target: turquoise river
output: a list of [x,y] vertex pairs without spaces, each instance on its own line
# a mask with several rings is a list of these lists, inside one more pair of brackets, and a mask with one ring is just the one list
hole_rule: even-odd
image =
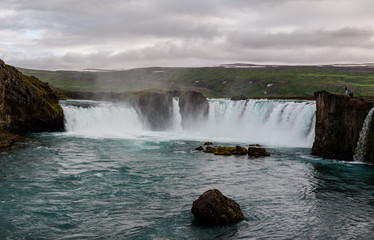
[[[254,100],[244,101],[232,101],[224,99],[209,99],[209,114],[206,120],[197,119],[188,129],[182,129],[178,106],[175,98],[173,122],[167,131],[150,131],[142,122],[135,110],[127,106],[106,102],[82,101],[61,101],[65,115],[66,132],[32,134],[0,154],[0,239],[374,239],[374,166],[357,162],[352,163],[324,159],[309,155],[314,137],[315,101]],[[240,204],[246,219],[235,226],[202,226],[195,223],[191,212],[192,202],[207,190],[215,188]],[[267,148],[272,156],[265,158],[253,158],[246,156],[218,156],[194,150],[206,141],[211,141],[217,145],[233,146],[259,143]]]

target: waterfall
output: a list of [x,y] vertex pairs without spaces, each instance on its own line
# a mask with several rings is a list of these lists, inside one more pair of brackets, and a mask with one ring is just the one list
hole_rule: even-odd
[[367,149],[367,136],[370,122],[371,122],[374,111],[374,108],[372,108],[369,112],[363,124],[363,126],[360,133],[359,139],[357,143],[356,151],[354,157],[353,156],[354,161],[361,162],[363,162],[366,152],[365,150]]
[[144,138],[150,137],[165,140],[182,139],[186,140],[247,143],[257,143],[267,145],[294,147],[311,147],[314,140],[314,131],[316,106],[314,101],[267,100],[251,100],[233,101],[226,99],[209,99],[209,112],[206,119],[193,119],[188,129],[183,129],[181,122],[181,116],[179,112],[178,99],[173,99],[173,120],[169,130],[161,132],[152,132],[143,126],[137,112],[131,106],[106,102],[84,101],[62,101],[61,104],[64,110],[66,130],[66,134],[79,135],[87,137]]

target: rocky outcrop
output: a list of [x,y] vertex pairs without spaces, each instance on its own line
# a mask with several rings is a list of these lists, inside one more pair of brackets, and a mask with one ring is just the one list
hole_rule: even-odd
[[270,156],[270,153],[264,148],[260,145],[258,144],[254,144],[256,145],[250,145],[248,149],[248,154],[249,156],[260,157]]
[[247,149],[238,145],[235,147],[231,147],[219,146],[217,147],[215,152],[213,153],[216,155],[223,155],[227,156],[234,155],[246,155],[247,153]]
[[203,224],[222,225],[228,225],[237,223],[244,220],[244,216],[242,212],[238,203],[231,199],[226,197],[217,189],[212,189],[214,190],[209,190],[202,194],[198,199],[194,201],[191,211],[193,214],[196,220]]
[[123,100],[134,107],[139,114],[146,126],[153,130],[157,131],[169,129],[172,125],[173,119],[173,100],[171,95],[164,91],[160,90],[148,90],[144,91],[136,92],[131,92],[125,93],[119,96]]
[[0,62],[0,130],[3,135],[11,133],[15,133],[20,134],[29,132],[59,131],[64,129],[64,122],[63,111],[59,104],[59,98],[48,84],[40,81],[34,77],[28,77],[19,72],[16,68],[5,64],[1,59]]
[[204,120],[207,116],[209,111],[209,104],[207,100],[201,93],[193,91],[189,91],[182,94],[179,98],[179,104],[180,112],[182,119],[182,126],[185,128],[192,126],[197,122]]
[[317,108],[316,115],[315,140],[312,149],[312,154],[326,158],[345,160],[352,161],[363,124],[364,121],[369,112],[374,106],[374,98],[351,98],[344,95],[332,94],[326,91],[320,91],[315,93],[316,103]]

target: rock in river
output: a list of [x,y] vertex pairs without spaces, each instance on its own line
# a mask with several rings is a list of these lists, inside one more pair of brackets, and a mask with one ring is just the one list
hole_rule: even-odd
[[214,190],[209,190],[202,194],[198,199],[194,201],[191,211],[193,214],[196,220],[203,224],[222,225],[228,225],[237,223],[244,220],[244,216],[242,212],[238,203],[231,199],[226,197],[217,189],[212,189]]
[[248,149],[248,155],[251,156],[257,157],[266,156],[270,156],[270,153],[266,151],[266,149],[261,146],[257,144],[255,145],[250,145]]

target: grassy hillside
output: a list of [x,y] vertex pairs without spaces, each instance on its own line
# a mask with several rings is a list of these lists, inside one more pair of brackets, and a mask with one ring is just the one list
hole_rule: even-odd
[[84,72],[72,71],[47,71],[20,69],[25,75],[32,75],[59,88],[76,91],[100,92],[105,91],[118,92],[140,90],[155,88],[191,90],[197,90],[211,97],[224,96],[234,96],[243,95],[251,97],[311,97],[315,91],[324,89],[336,93],[344,93],[344,87],[348,87],[355,96],[374,96],[374,66],[368,66],[284,66],[266,66],[244,65],[236,66],[232,65],[224,67],[182,68],[141,68],[123,71]]

